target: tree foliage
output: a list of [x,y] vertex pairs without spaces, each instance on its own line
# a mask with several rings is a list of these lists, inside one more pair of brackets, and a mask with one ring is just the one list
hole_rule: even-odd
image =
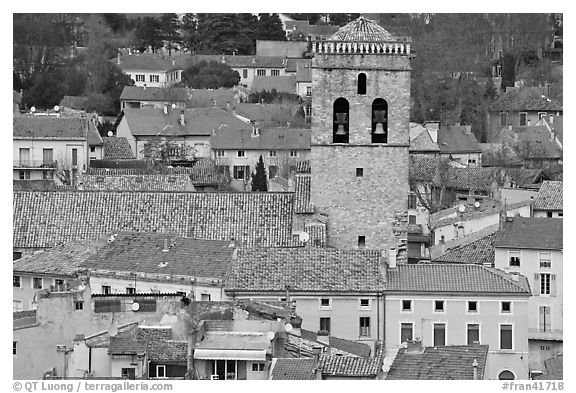
[[262,155],[261,154],[257,163],[255,171],[252,175],[252,191],[259,191],[264,192],[268,191],[266,176],[266,170],[264,164]]
[[204,89],[217,89],[222,87],[229,88],[238,84],[240,80],[240,76],[237,71],[232,70],[229,65],[214,61],[208,62],[202,61],[188,67],[182,72],[182,78],[184,85],[191,88]]
[[256,32],[256,39],[261,40],[271,40],[284,41],[286,40],[286,36],[282,26],[282,22],[277,14],[260,13],[258,17]]

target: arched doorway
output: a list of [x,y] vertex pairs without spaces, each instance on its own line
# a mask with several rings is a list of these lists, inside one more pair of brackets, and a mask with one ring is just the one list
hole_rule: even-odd
[[512,372],[508,370],[505,370],[499,373],[498,378],[500,380],[515,380],[515,376]]

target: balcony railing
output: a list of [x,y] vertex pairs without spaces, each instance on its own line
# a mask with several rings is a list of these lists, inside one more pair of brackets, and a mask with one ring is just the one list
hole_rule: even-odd
[[26,160],[20,159],[22,160],[13,160],[13,168],[24,168],[31,169],[29,168],[40,169],[53,170],[57,168],[57,161],[30,160]]
[[528,329],[528,335],[529,339],[553,340],[563,340],[563,330],[545,329],[537,328],[539,329]]

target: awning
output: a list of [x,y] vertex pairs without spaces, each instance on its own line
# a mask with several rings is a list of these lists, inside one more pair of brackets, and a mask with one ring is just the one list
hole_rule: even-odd
[[229,349],[205,349],[199,348],[194,351],[193,359],[210,360],[222,360],[220,359],[239,360],[262,361],[266,360],[266,350],[237,350]]

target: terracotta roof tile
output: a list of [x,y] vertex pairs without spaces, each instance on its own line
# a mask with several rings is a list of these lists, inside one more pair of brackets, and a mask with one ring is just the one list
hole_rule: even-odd
[[275,380],[313,380],[318,379],[316,359],[311,358],[275,358],[275,364],[270,379]]
[[103,151],[104,159],[134,159],[135,157],[127,140],[125,137],[103,137]]
[[378,42],[393,41],[395,38],[375,21],[364,17],[360,17],[355,20],[338,29],[338,31],[328,38],[328,41],[350,41],[373,42]]
[[246,68],[285,68],[285,56],[251,56],[241,55],[243,56],[235,55],[193,55],[191,59],[189,57],[185,60],[187,64],[196,64],[202,61],[212,62],[213,61],[226,64],[233,68],[241,67]]
[[380,349],[377,350],[376,356],[372,357],[355,357],[332,355],[321,355],[319,365],[319,367],[322,372],[323,376],[363,377],[376,377],[380,372],[381,374],[383,359],[383,346],[380,342]]
[[471,243],[454,248],[439,256],[434,259],[434,262],[457,263],[488,264],[493,265],[495,258],[494,246],[496,234],[492,233],[481,238]]
[[68,117],[50,117],[28,116],[15,116],[13,122],[13,138],[34,138],[38,139],[47,138],[57,138],[83,140],[87,139],[88,131],[91,130],[97,132],[96,127],[92,121],[86,118]]
[[311,173],[311,169],[310,162],[309,160],[303,160],[297,163],[296,173]]
[[537,218],[514,217],[512,222],[506,221],[503,228],[499,232],[495,243],[495,247],[508,248],[512,248],[563,250],[563,219]]
[[174,174],[170,175],[156,174],[147,174],[145,175],[102,176],[94,175],[81,175],[79,178],[79,189],[86,191],[194,191],[190,176],[186,174]]
[[534,209],[541,210],[563,210],[563,181],[544,181],[541,186],[534,204]]
[[535,126],[515,127],[515,126],[510,129],[503,129],[500,134],[499,139],[502,143],[506,143],[512,146],[515,150],[516,154],[524,159],[530,159],[547,158],[549,159],[562,158],[563,154],[563,149],[552,139],[549,130],[544,126]]
[[146,354],[147,344],[146,340],[134,340],[129,337],[110,337],[110,344],[108,352],[109,355],[142,355]]
[[[165,72],[178,69],[182,69],[182,67],[173,64],[172,59],[168,58],[162,58],[161,56],[154,54],[136,54],[126,55],[126,54],[121,57],[121,63],[117,65],[117,58],[111,59],[110,61],[119,68],[124,71],[161,71]],[[179,57],[173,59],[179,59]]]
[[119,100],[151,101],[160,101],[168,103],[182,102],[186,102],[188,98],[187,89],[183,88],[172,87],[168,88],[152,87],[124,86]]
[[163,230],[182,236],[214,240],[229,240],[233,237],[239,246],[246,247],[279,247],[293,242],[292,227],[293,205],[293,193],[221,193],[133,192],[37,192],[15,191],[13,195],[13,247],[43,248],[74,240],[93,239],[114,231],[131,231],[150,232]]
[[518,111],[530,110],[555,111],[562,111],[562,104],[557,101],[546,97],[541,89],[537,87],[527,87],[523,88],[516,88],[506,92],[497,98],[489,107],[491,111],[503,110]]
[[371,349],[367,344],[339,338],[333,336],[329,336],[329,342],[330,346],[339,350],[358,356],[363,357],[367,357],[370,355]]
[[488,345],[477,345],[473,346],[455,346],[425,347],[423,353],[407,353],[405,348],[400,349],[387,375],[386,379],[393,380],[470,380],[474,378],[473,363],[475,358],[478,363],[478,379],[484,379],[485,370],[488,351]]
[[383,290],[383,283],[380,271],[380,252],[369,250],[343,250],[312,248],[287,248],[283,249],[240,249],[233,263],[226,284],[227,290],[237,292],[269,292],[284,291],[287,285],[291,291],[316,292],[374,292]]
[[311,179],[310,175],[305,175],[299,174],[295,176],[295,188],[294,211],[296,214],[307,213],[314,213],[314,209],[310,202],[310,195]]
[[455,154],[473,152],[481,153],[481,148],[476,138],[472,132],[468,130],[466,126],[441,126],[438,132],[438,142],[437,144],[441,153],[448,153]]
[[72,276],[77,270],[81,268],[83,262],[88,258],[98,252],[98,247],[95,243],[79,242],[70,242],[63,245],[57,246],[48,250],[42,250],[31,254],[23,255],[22,258],[13,261],[13,269],[14,273],[38,273],[47,275]]

